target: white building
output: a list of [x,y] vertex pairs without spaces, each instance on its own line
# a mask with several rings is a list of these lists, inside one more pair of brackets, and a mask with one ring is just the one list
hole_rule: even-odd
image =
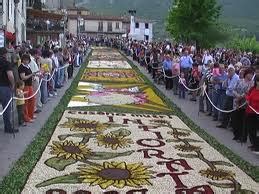
[[104,37],[109,37],[111,38],[122,37],[122,35],[126,33],[126,31],[123,27],[123,23],[124,19],[122,17],[93,15],[88,15],[90,14],[83,15],[81,14],[79,18],[77,15],[68,15],[68,30],[71,34],[76,35],[80,35],[78,34],[85,35],[91,37],[97,37],[95,36]]
[[134,40],[143,41],[147,41],[152,42],[153,38],[153,23],[149,21],[143,20],[134,17],[136,16],[132,15],[130,19],[130,31],[128,35],[128,37],[133,39]]
[[12,34],[16,39],[16,43],[21,42],[26,40],[26,1],[24,0],[0,0],[0,29],[4,30],[6,35],[6,36]]

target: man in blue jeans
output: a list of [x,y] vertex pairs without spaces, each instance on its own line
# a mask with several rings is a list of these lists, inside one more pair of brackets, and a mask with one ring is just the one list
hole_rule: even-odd
[[[2,105],[3,109],[7,106],[12,96],[12,92],[14,92],[15,86],[15,82],[13,73],[11,65],[6,59],[7,51],[5,48],[0,48],[0,101]],[[4,122],[5,133],[17,133],[18,131],[19,130],[15,130],[11,124],[11,102],[3,114],[3,118]]]

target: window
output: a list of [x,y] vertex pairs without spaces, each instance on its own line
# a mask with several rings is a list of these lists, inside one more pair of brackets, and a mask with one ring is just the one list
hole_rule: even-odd
[[149,24],[147,23],[145,23],[145,29],[149,29]]
[[119,29],[120,27],[119,22],[116,22],[116,29]]
[[27,7],[32,7],[34,2],[33,0],[27,0],[26,3]]
[[103,31],[103,22],[99,22],[98,25],[98,31],[101,32]]
[[139,23],[137,23],[139,22],[135,23],[135,28],[139,29],[137,28],[139,28]]
[[112,22],[109,22],[107,23],[108,27],[107,25],[107,30],[108,32],[112,32]]

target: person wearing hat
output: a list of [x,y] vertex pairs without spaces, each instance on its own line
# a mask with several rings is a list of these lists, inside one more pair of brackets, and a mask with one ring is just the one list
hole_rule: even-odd
[[[15,81],[12,69],[11,63],[7,61],[7,52],[6,48],[0,48],[0,101],[2,105],[3,109],[8,105],[8,103],[12,97],[12,93],[14,92],[15,86]],[[3,114],[4,125],[5,133],[16,133],[18,132],[17,128],[16,131],[11,124],[11,106],[9,103],[9,105]]]
[[[227,70],[228,74],[228,78],[225,83],[226,87],[226,97],[223,104],[223,110],[231,110],[233,109],[233,105],[234,93],[233,94],[234,89],[236,86],[239,80],[239,76],[235,73],[235,68],[232,64],[230,65],[229,65]],[[223,120],[221,124],[216,127],[220,128],[226,128],[228,127],[231,116],[231,113],[223,113],[222,116],[223,116]]]
[[[29,65],[31,61],[30,55],[26,54],[24,54],[21,59],[22,64],[20,65],[18,69],[19,75],[21,80],[24,81],[25,85],[24,89],[25,97],[29,97],[33,95],[33,77],[39,72],[35,72],[33,73]],[[33,97],[25,101],[24,110],[24,118],[25,122],[30,122],[31,124],[34,120],[34,115],[35,101],[35,97]]]

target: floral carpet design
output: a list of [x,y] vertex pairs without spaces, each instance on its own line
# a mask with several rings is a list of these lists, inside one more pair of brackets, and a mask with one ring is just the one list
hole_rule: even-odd
[[204,193],[208,194],[217,193],[221,194],[228,193],[252,193],[259,190],[259,184],[254,182],[251,178],[214,149],[196,134],[191,131],[178,117],[166,115],[147,115],[125,114],[101,112],[66,111],[56,128],[54,133],[37,164],[29,177],[22,194],[45,193],[103,193],[107,192],[116,193],[142,193],[146,194],[150,193],[154,194],[161,193],[165,194],[174,193]]
[[[259,190],[259,183],[257,183],[243,171],[215,149],[194,132],[179,118],[173,115],[169,105],[160,98],[150,85],[143,83],[141,79],[126,61],[97,61],[89,61],[88,67],[96,69],[86,69],[84,74],[79,83],[76,92],[68,104],[68,109],[64,112],[51,137],[46,137],[49,141],[36,165],[31,172],[21,194],[28,194],[138,194],[221,194],[256,194]],[[101,56],[121,57],[120,52],[102,47],[92,49],[95,59]],[[99,107],[98,111],[90,111],[92,107]]]
[[170,112],[170,110],[167,106],[161,99],[160,97],[156,95],[154,91],[147,85],[143,84],[121,84],[107,83],[101,84],[86,82],[80,82],[78,86],[78,91],[76,95],[72,98],[68,106],[68,107],[72,108],[77,107],[102,106],[104,105],[123,108],[125,111],[130,109],[131,110],[137,110],[159,112]]
[[88,68],[100,68],[117,69],[132,69],[132,68],[128,62],[126,61],[107,61],[103,60],[105,61],[89,61],[88,66]]
[[82,81],[95,82],[111,82],[115,83],[119,82],[130,83],[142,83],[144,82],[142,78],[133,70],[129,69],[86,69],[81,79]]

